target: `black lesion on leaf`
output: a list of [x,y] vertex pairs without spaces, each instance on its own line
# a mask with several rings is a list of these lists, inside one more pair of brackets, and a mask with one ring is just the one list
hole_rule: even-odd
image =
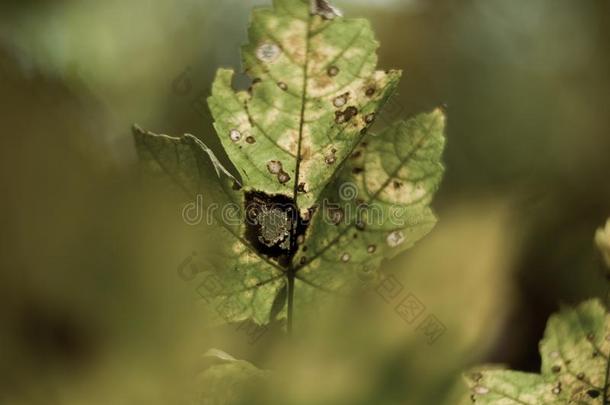
[[600,393],[598,390],[590,389],[592,390],[588,390],[587,393],[591,398],[595,398],[599,397]]
[[[277,260],[280,265],[287,267],[298,249],[298,243],[291,243],[293,237],[301,240],[310,222],[301,217],[292,198],[282,195],[269,195],[263,192],[253,191],[245,194],[246,229],[245,236],[257,252],[264,255]],[[294,229],[296,230],[296,234],[292,235]]]
[[335,112],[335,121],[337,124],[341,124],[349,122],[352,118],[358,115],[358,110],[357,108],[353,106],[348,106],[344,111],[340,111],[340,110]]

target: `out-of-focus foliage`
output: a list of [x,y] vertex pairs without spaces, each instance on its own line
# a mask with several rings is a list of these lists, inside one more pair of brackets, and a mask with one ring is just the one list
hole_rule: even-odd
[[610,268],[610,218],[606,223],[605,228],[601,228],[596,231],[595,237],[595,241],[600,251],[603,256],[605,263]]
[[205,404],[214,405],[233,404],[242,403],[247,404],[265,382],[270,376],[270,372],[261,370],[246,361],[236,359],[228,354],[216,349],[212,349],[206,353],[207,360],[214,360],[214,362],[204,369],[197,378],[195,386],[193,388],[194,393],[191,404],[196,405]]
[[[460,377],[463,370],[489,349],[491,342],[500,335],[511,302],[510,271],[515,245],[515,235],[505,231],[513,219],[506,206],[492,201],[480,201],[475,208],[459,201],[453,213],[442,218],[447,224],[424,240],[409,259],[387,271],[396,275],[395,284],[402,286],[400,293],[393,300],[384,288],[365,290],[361,295],[349,300],[334,296],[331,303],[312,314],[300,314],[298,332],[292,340],[276,340],[273,348],[268,348],[264,368],[270,371],[269,377],[256,393],[252,393],[247,384],[234,383],[233,390],[249,398],[249,403],[306,404],[312,403],[437,404],[454,405],[467,391]],[[431,344],[419,327],[420,321],[432,314],[445,326],[445,332]],[[425,306],[420,319],[411,320],[396,308],[411,294]],[[457,253],[474,245],[479,246],[482,253],[475,258],[463,256],[456,262]],[[248,349],[250,355],[264,348],[258,344]],[[450,246],[445,255],[438,255],[438,248]]]
[[[131,122],[166,133],[192,133],[221,153],[205,103],[216,68],[240,65],[236,50],[246,39],[247,16],[254,5],[265,1],[36,1],[2,2],[0,16],[0,95],[1,113],[0,184],[2,188],[0,247],[0,373],[0,402],[14,404],[168,404],[186,396],[201,370],[200,355],[216,346],[260,368],[286,376],[286,385],[275,385],[294,401],[349,398],[358,403],[429,404],[446,395],[459,397],[461,369],[480,362],[505,363],[515,370],[540,371],[538,347],[546,321],[562,301],[573,303],[606,293],[591,234],[609,214],[610,132],[610,57],[606,40],[610,34],[610,4],[605,0],[516,0],[336,2],[347,16],[369,17],[381,43],[379,66],[405,69],[395,102],[377,121],[377,128],[444,103],[448,114],[447,173],[434,207],[440,221],[427,240],[383,267],[447,326],[447,332],[432,346],[377,295],[339,307],[345,310],[305,335],[299,344],[286,344],[272,328],[251,346],[243,328],[209,328],[208,308],[196,292],[201,279],[183,280],[176,270],[189,257],[198,264],[208,246],[189,244],[197,230],[180,223],[185,200],[137,187]],[[242,76],[235,78],[239,85],[248,85]],[[296,369],[289,374],[276,364]]]
[[467,373],[467,379],[472,391],[473,402],[484,404],[524,403],[529,404],[604,404],[607,400],[609,386],[608,377],[610,349],[610,341],[608,333],[610,329],[610,316],[602,303],[596,299],[584,303],[573,309],[566,309],[549,319],[544,338],[539,345],[542,358],[541,374],[526,373],[496,369],[488,370],[484,368]]

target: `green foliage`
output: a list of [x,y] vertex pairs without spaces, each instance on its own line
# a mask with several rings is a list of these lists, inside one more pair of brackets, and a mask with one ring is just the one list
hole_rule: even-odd
[[[218,70],[209,101],[216,131],[229,158],[239,173],[240,181],[222,167],[209,149],[192,135],[176,138],[135,129],[136,142],[141,159],[152,171],[167,175],[192,197],[202,194],[206,204],[220,204],[221,210],[215,211],[216,226],[211,232],[219,247],[208,260],[218,278],[210,286],[208,299],[215,301],[225,321],[252,320],[259,324],[269,323],[275,316],[291,318],[292,308],[308,305],[317,291],[334,292],[374,278],[380,262],[408,248],[430,231],[437,220],[428,206],[442,178],[443,168],[440,161],[444,145],[445,116],[438,110],[396,123],[378,134],[370,134],[369,130],[381,108],[394,91],[400,77],[400,71],[376,71],[378,45],[367,20],[342,18],[326,1],[274,0],[274,7],[254,9],[249,33],[250,42],[242,48],[243,64],[253,83],[248,91],[234,91],[231,86],[233,70]],[[232,207],[232,221],[228,221],[222,207]]]
[[219,405],[228,404],[249,403],[248,399],[248,395],[256,391],[257,388],[269,378],[270,372],[259,369],[247,361],[239,360],[224,352],[217,349],[211,349],[205,354],[204,359],[212,363],[204,370],[199,374],[198,379],[199,387],[204,387],[204,391],[199,393],[190,403],[194,405],[198,404]]
[[608,219],[604,228],[598,229],[595,235],[595,241],[604,259],[606,266],[610,268],[610,219]]
[[610,355],[610,317],[605,308],[598,300],[590,300],[574,308],[565,309],[549,319],[544,337],[540,344],[540,351],[542,359],[541,374],[535,374],[489,368],[474,370],[466,375],[467,381],[472,390],[472,399],[478,404],[504,405],[517,404],[579,404],[602,405],[608,403]]

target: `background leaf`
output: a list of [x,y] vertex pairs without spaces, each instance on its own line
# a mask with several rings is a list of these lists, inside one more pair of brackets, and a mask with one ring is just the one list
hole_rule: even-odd
[[204,355],[205,360],[215,362],[199,374],[197,379],[200,392],[199,397],[193,398],[191,405],[216,405],[243,404],[247,403],[249,396],[259,388],[272,374],[268,371],[259,369],[247,361],[239,360],[224,352],[217,349],[212,349]]
[[565,309],[549,319],[544,338],[539,345],[542,358],[541,374],[537,374],[500,370],[475,370],[466,376],[472,390],[474,402],[484,404],[566,404],[570,403],[587,404],[603,404],[607,402],[609,385],[608,378],[610,347],[610,317],[602,303],[597,300],[590,300],[573,309]]

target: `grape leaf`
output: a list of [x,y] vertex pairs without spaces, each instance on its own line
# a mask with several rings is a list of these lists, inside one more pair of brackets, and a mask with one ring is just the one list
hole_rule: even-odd
[[207,298],[231,322],[250,319],[260,325],[287,316],[290,329],[293,304],[309,302],[317,291],[336,291],[358,282],[363,274],[373,279],[382,259],[391,257],[409,247],[431,230],[436,220],[429,205],[442,177],[441,155],[444,145],[444,114],[439,110],[393,125],[376,136],[368,133],[377,113],[393,92],[400,76],[400,71],[375,71],[377,43],[367,20],[342,18],[339,11],[323,0],[275,0],[272,8],[255,8],[249,31],[250,42],[241,49],[245,70],[253,80],[249,91],[233,91],[231,84],[234,72],[223,68],[218,71],[209,101],[216,131],[229,158],[239,173],[239,180],[221,165],[207,146],[193,136],[173,137],[135,130],[136,144],[141,158],[153,172],[161,172],[175,181],[193,198],[202,193],[207,204],[219,204],[214,216],[217,230],[211,231],[218,246],[207,259],[210,272]]
[[610,316],[604,306],[597,299],[584,302],[575,308],[564,309],[558,314],[552,315],[548,322],[544,337],[540,344],[540,351],[542,358],[541,374],[536,374],[488,368],[474,370],[466,375],[466,379],[472,391],[472,398],[475,403],[499,405],[524,404],[538,405],[543,404],[576,404],[603,405],[608,403],[609,386],[608,381],[610,366]]

